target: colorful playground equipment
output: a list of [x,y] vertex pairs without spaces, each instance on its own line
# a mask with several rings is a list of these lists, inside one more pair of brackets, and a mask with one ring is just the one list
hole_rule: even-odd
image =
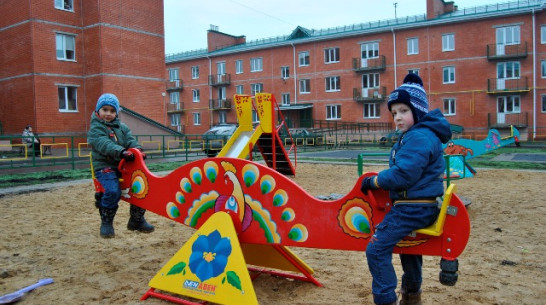
[[[174,221],[196,229],[195,233],[149,282],[150,289],[141,297],[142,301],[152,296],[180,304],[202,304],[206,302],[229,305],[241,304],[257,305],[258,301],[251,282],[261,274],[270,274],[310,282],[321,287],[321,283],[313,276],[314,270],[287,247],[299,247],[356,251],[364,251],[374,232],[376,226],[390,209],[391,203],[387,192],[382,190],[370,191],[366,196],[359,190],[362,180],[373,173],[362,174],[349,193],[336,200],[328,201],[315,198],[287,177],[275,165],[275,144],[281,145],[277,128],[273,128],[274,120],[268,121],[274,100],[272,95],[256,96],[261,123],[254,129],[243,113],[250,110],[251,97],[235,96],[240,123],[239,129],[217,157],[197,160],[182,166],[164,177],[157,176],[149,171],[139,150],[131,149],[136,157],[134,161],[120,163],[122,199],[126,201]],[[401,241],[395,248],[394,253],[420,254],[441,257],[440,283],[454,286],[458,277],[458,257],[466,247],[470,232],[469,216],[461,199],[455,193],[456,187],[453,183],[446,189],[437,221],[429,227],[417,231]],[[245,159],[255,143],[266,160],[265,165]]]

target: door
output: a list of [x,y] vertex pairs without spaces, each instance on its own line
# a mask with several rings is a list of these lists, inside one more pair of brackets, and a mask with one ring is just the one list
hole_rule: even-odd
[[226,63],[224,62],[218,62],[217,65],[217,79],[218,83],[222,83],[226,72]]

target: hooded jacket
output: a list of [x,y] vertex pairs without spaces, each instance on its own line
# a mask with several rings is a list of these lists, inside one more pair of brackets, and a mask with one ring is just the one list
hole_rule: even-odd
[[443,182],[443,177],[445,169],[445,162],[442,144],[448,142],[452,135],[449,123],[438,108],[422,117],[420,121],[400,136],[399,141],[392,146],[389,162],[389,169],[379,172],[377,180],[382,189],[388,190],[392,201],[403,199],[431,199],[443,195],[444,191]]
[[101,119],[93,112],[91,119],[90,129],[89,130],[87,140],[92,149],[92,162],[94,170],[98,170],[109,167],[116,169],[121,159],[120,156],[122,151],[129,148],[141,148],[140,144],[137,141],[132,135],[131,131],[128,126],[121,122],[117,116],[113,121],[107,122]]

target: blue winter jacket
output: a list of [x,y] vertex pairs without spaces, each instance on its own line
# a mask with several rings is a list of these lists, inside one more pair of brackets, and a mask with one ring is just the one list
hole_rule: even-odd
[[378,183],[383,189],[388,190],[392,201],[403,199],[427,199],[442,196],[444,192],[443,179],[445,168],[445,162],[443,155],[442,143],[447,143],[451,138],[452,133],[448,122],[438,108],[426,115],[416,124],[400,136],[398,141],[392,148],[389,162],[390,168],[382,171],[378,175]]

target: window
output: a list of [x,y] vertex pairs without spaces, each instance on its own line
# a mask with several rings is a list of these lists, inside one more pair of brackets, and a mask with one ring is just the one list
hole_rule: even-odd
[[331,77],[326,77],[325,82],[326,80],[325,86],[326,92],[331,92],[340,91],[340,77],[338,76],[335,76]]
[[310,93],[310,79],[301,79],[300,81],[299,79],[300,93],[301,94]]
[[443,114],[447,116],[448,115],[452,116],[456,114],[456,102],[454,98],[446,98],[444,99],[443,100]]
[[542,25],[544,26],[541,26],[541,44],[546,44],[546,25]]
[[299,66],[309,66],[310,62],[309,55],[309,51],[302,51],[304,52],[299,52],[298,55],[299,62]]
[[455,49],[455,45],[454,34],[452,33],[448,34],[443,34],[442,37],[442,51],[454,51]]
[[542,60],[544,61],[541,61],[541,76],[542,78],[546,78],[546,60]]
[[419,75],[419,69],[408,69],[408,73],[412,73],[418,75]]
[[379,104],[375,103],[365,103],[363,104],[364,110],[364,118],[379,118],[380,116],[380,109]]
[[287,66],[282,66],[281,69],[281,78],[284,79],[288,79],[290,76],[289,67]]
[[200,90],[198,89],[192,89],[192,101],[195,102],[199,102],[200,100]]
[[407,39],[407,53],[408,55],[412,55],[419,54],[419,47],[418,38],[411,38]]
[[227,114],[225,110],[222,110],[218,111],[218,123],[221,124],[226,124],[227,122]]
[[282,93],[282,105],[285,106],[289,106],[290,104],[290,93]]
[[66,34],[56,33],[56,53],[57,59],[62,60],[68,60],[75,61],[75,36]]
[[243,72],[243,60],[236,60],[235,64],[236,68],[236,74],[242,74]]
[[341,105],[326,105],[326,119],[329,120],[337,120],[341,119]]
[[361,58],[363,59],[378,58],[379,56],[379,43],[377,42],[373,42],[371,43],[365,43],[361,45]]
[[175,69],[170,69],[168,70],[169,76],[169,81],[172,81],[179,80],[179,69],[177,68],[173,68]]
[[500,113],[520,113],[520,96],[516,95],[512,95],[514,96],[499,96],[497,99],[497,112]]
[[172,91],[174,92],[170,92],[170,103],[173,104],[179,104],[180,102],[180,92],[178,91]]
[[335,63],[340,61],[339,48],[328,48],[324,50],[324,60],[326,64],[331,63]]
[[262,58],[251,58],[250,63],[251,67],[250,68],[250,72],[254,72],[263,71]]
[[171,126],[180,126],[180,114],[171,114],[170,116]]
[[200,113],[196,112],[197,113],[193,113],[193,125],[201,125],[201,118]]
[[379,73],[372,73],[370,74],[363,74],[362,77],[362,88],[368,88],[366,89],[373,88],[377,88],[380,86],[379,79]]
[[541,105],[542,103],[541,108],[541,112],[545,113],[546,111],[546,95],[542,95],[541,98],[542,102]]
[[244,93],[244,89],[243,85],[237,85],[236,88],[236,94],[242,94]]
[[451,66],[447,66],[449,67],[443,67],[443,83],[446,84],[450,84],[455,83],[455,67]]
[[496,29],[496,39],[497,45],[511,45],[520,44],[520,27],[516,25],[514,26],[500,27]]
[[64,112],[73,112],[77,111],[77,87],[71,86],[59,86],[58,89],[59,111]]
[[64,10],[73,11],[73,0],[55,0],[55,8]]
[[253,96],[257,93],[263,92],[263,84],[261,83],[254,83],[256,84],[251,84],[251,95]]
[[192,65],[191,70],[192,79],[198,79],[199,77],[199,66],[193,66]]
[[258,123],[260,122],[258,114],[253,108],[252,110],[252,123]]
[[516,79],[520,77],[520,63],[518,62],[503,62],[497,64],[497,78],[502,79]]

